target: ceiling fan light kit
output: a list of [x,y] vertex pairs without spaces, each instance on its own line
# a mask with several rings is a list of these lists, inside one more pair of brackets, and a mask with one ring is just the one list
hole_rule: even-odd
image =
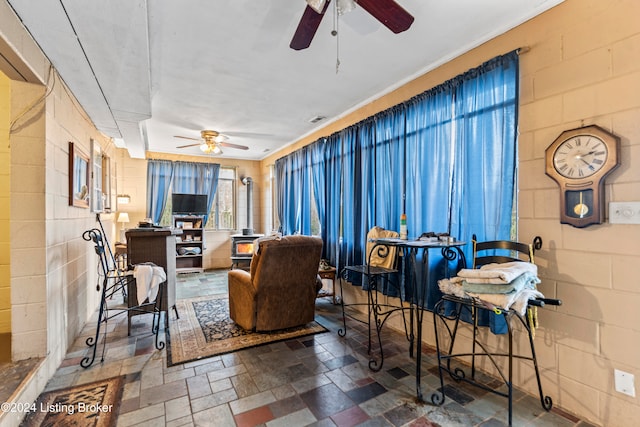
[[185,148],[199,146],[201,151],[207,154],[212,154],[219,155],[223,154],[222,147],[233,148],[235,149],[248,150],[248,146],[239,145],[226,142],[229,137],[214,130],[201,130],[201,138],[196,138],[176,135],[175,138],[187,139],[197,141],[197,143],[180,146],[176,148]]
[[200,145],[200,150],[208,154],[218,154],[216,155],[223,154],[223,152],[221,148],[220,148],[218,144],[214,143],[212,144],[204,143]]

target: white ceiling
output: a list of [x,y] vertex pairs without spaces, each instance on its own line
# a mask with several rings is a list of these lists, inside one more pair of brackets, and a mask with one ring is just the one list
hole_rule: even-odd
[[[198,138],[200,129],[213,129],[229,135],[231,143],[249,146],[247,151],[225,148],[223,158],[260,159],[350,111],[554,6],[564,0],[396,0],[416,18],[410,30],[395,35],[361,8],[339,17],[337,38],[332,36],[333,12],[327,12],[310,47],[301,51],[291,50],[289,44],[306,4],[304,0],[156,0],[41,0],[7,0],[100,130],[110,137],[122,138],[132,157],[143,158],[146,151],[204,155],[197,147],[182,149],[175,148],[190,142],[173,137],[179,135]],[[318,115],[328,118],[314,125],[308,121]],[[341,65],[336,73],[337,56]]]

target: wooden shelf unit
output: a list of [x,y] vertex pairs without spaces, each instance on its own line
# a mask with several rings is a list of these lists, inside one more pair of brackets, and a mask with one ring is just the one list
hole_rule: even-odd
[[[174,228],[182,230],[182,234],[176,237],[176,273],[204,272],[203,262],[204,246],[204,217],[197,215],[173,215],[173,224]],[[190,248],[198,249],[200,253],[194,254],[188,253]],[[186,250],[187,254],[180,254]]]

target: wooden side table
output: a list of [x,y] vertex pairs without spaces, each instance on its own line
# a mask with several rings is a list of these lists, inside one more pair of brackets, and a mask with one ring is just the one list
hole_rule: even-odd
[[333,304],[337,304],[336,299],[336,267],[330,267],[327,269],[319,269],[318,274],[321,279],[328,279],[332,280],[332,287],[330,292],[324,290],[324,289],[320,290],[317,297],[332,297]]

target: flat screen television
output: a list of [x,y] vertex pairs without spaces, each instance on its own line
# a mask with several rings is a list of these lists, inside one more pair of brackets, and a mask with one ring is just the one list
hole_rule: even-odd
[[172,213],[175,215],[204,215],[208,214],[207,209],[207,195],[201,194],[194,194],[172,193]]

